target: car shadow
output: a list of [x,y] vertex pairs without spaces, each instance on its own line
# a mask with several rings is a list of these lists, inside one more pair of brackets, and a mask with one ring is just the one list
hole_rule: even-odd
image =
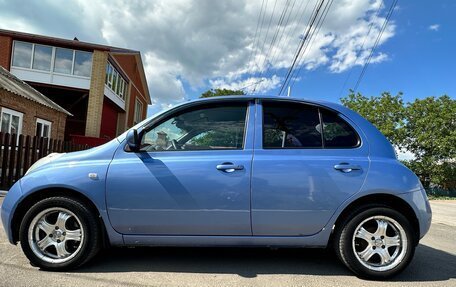
[[[103,251],[89,264],[73,272],[82,273],[137,272],[165,272],[235,274],[247,278],[253,278],[260,274],[291,274],[335,276],[340,275],[351,275],[351,272],[340,263],[334,253],[325,249],[280,249],[254,248],[170,248],[158,247],[154,248],[142,247],[135,248],[114,248]],[[416,250],[415,257],[407,269],[399,275],[389,281],[408,282],[445,281],[456,277],[456,256],[424,245],[419,245]]]

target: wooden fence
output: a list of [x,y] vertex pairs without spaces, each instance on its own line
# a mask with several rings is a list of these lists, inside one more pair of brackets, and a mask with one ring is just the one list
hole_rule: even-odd
[[39,159],[53,152],[67,152],[83,150],[90,147],[87,145],[75,144],[71,142],[45,138],[34,136],[35,137],[5,133],[0,133],[0,189],[5,190],[9,189],[13,184],[21,178],[31,165]]

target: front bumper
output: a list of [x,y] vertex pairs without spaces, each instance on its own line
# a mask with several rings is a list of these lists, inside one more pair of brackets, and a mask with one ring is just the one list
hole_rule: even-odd
[[14,213],[18,203],[19,203],[22,196],[22,193],[20,185],[20,180],[11,187],[3,201],[1,208],[1,220],[5,231],[7,236],[10,243],[15,244],[13,237],[12,226],[12,221]]

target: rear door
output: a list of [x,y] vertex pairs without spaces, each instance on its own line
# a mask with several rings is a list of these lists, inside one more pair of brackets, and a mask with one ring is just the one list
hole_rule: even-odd
[[255,143],[252,183],[252,229],[254,235],[298,236],[315,234],[321,230],[341,203],[361,188],[369,168],[368,149],[365,140],[346,118],[336,112],[320,107],[297,102],[285,101],[263,101],[258,107],[257,111],[260,116],[256,126]]

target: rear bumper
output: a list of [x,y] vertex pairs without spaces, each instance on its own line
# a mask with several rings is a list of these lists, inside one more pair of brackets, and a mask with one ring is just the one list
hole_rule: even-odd
[[13,215],[18,203],[19,203],[21,196],[22,198],[22,193],[20,185],[20,181],[17,181],[11,188],[8,192],[2,204],[1,209],[1,220],[8,239],[11,244],[16,244],[13,239],[12,224]]

